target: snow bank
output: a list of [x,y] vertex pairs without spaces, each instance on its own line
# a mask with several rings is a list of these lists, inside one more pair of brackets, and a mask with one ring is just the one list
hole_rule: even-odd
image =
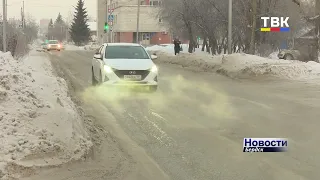
[[280,59],[278,57],[279,51],[274,51],[276,52],[272,52],[269,56],[268,58],[273,59]]
[[[224,75],[234,78],[250,77],[255,76],[269,75],[289,79],[315,79],[320,78],[320,64],[315,62],[308,62],[308,63],[297,61],[293,61],[274,59],[265,58],[253,55],[244,54],[240,53],[229,55],[223,55],[213,56],[209,54],[202,52],[198,52],[190,54],[188,53],[183,53],[176,56],[172,56],[173,52],[168,52],[166,47],[155,46],[147,48],[147,50],[158,53],[156,54],[160,57],[158,61],[166,63],[176,64],[196,70],[208,71],[217,72]],[[166,56],[166,58],[161,58],[161,56]]]
[[90,151],[92,144],[90,140],[75,106],[68,95],[67,83],[64,80],[53,75],[51,64],[44,54],[33,52],[25,59],[17,61],[8,53],[4,53],[0,52],[0,149],[0,175],[8,178],[8,174],[15,176],[24,169],[47,166],[54,166],[74,160],[80,159]]
[[72,51],[79,50],[84,50],[84,46],[77,46],[69,44],[65,45],[65,50],[74,50]]
[[221,68],[226,71],[226,73],[235,75],[236,76],[247,75],[254,76],[267,75],[271,75],[289,79],[311,79],[320,77],[320,64],[315,62],[309,62],[307,63],[299,61],[294,61],[282,60],[270,59],[252,55],[244,54],[235,54],[223,56],[222,61]]
[[[174,45],[172,44],[159,44],[161,45],[157,45],[151,46],[146,48],[146,50],[151,51],[158,51],[163,52],[168,54],[166,55],[170,55],[174,56]],[[183,51],[180,53],[182,54],[188,51],[188,44],[182,44]]]

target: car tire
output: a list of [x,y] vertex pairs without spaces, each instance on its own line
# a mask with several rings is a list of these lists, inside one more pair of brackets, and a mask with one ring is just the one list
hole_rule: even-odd
[[286,54],[284,57],[285,60],[294,60],[294,59],[293,55],[289,54]]
[[149,87],[149,92],[156,92],[158,88],[158,86],[156,85],[152,85],[150,86]]
[[96,79],[94,75],[93,66],[92,68],[92,74],[91,72],[92,76],[92,84],[93,86],[97,86],[98,85],[98,81]]

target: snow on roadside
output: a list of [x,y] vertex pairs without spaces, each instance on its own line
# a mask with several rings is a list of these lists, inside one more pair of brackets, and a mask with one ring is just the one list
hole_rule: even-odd
[[278,57],[279,51],[274,51],[276,52],[271,53],[268,58],[273,59],[280,59]]
[[166,58],[159,58],[160,63],[161,62],[182,65],[183,67],[187,67],[195,70],[210,71],[217,72],[224,75],[234,78],[248,77],[266,75],[276,76],[281,78],[302,80],[311,79],[320,79],[320,64],[315,62],[309,62],[307,63],[299,61],[293,61],[274,59],[265,58],[253,55],[238,53],[230,55],[221,55],[213,56],[209,54],[201,52],[191,53],[193,54],[185,53],[179,54],[178,56],[174,56],[173,53],[168,51],[169,47],[152,46],[147,48],[148,51],[155,52],[160,56],[166,56]]
[[84,47],[85,46],[77,46],[69,44],[68,44],[66,45],[65,46],[65,50],[74,50],[72,51],[79,50],[85,50]]
[[[168,54],[169,55],[175,56],[174,55],[174,48],[173,44],[159,44],[161,45],[157,45],[151,46],[146,48],[146,50],[151,51],[160,51]],[[188,44],[183,44],[181,45],[183,49],[183,51],[181,53],[187,52],[188,48]]]
[[64,79],[57,77],[53,74],[50,62],[43,54],[32,51],[29,57],[18,61],[12,58],[11,53],[4,53],[0,52],[0,110],[0,176],[5,179],[9,174],[17,176],[17,171],[27,168],[33,167],[54,166],[74,160],[80,159],[90,151],[92,144],[82,122],[82,120],[75,106],[68,95],[68,89],[67,84]]

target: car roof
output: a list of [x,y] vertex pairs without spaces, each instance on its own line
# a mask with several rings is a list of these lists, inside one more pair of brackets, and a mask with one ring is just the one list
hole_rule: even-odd
[[140,46],[141,48],[141,45],[136,43],[104,43],[104,45],[109,46]]

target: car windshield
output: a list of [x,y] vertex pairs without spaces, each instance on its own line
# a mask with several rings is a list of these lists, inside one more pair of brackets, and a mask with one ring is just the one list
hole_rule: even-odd
[[48,44],[58,44],[60,43],[56,40],[51,40],[53,41],[49,41]]
[[149,57],[145,50],[142,47],[138,46],[108,46],[106,49],[106,55],[105,55],[107,59],[149,59]]

